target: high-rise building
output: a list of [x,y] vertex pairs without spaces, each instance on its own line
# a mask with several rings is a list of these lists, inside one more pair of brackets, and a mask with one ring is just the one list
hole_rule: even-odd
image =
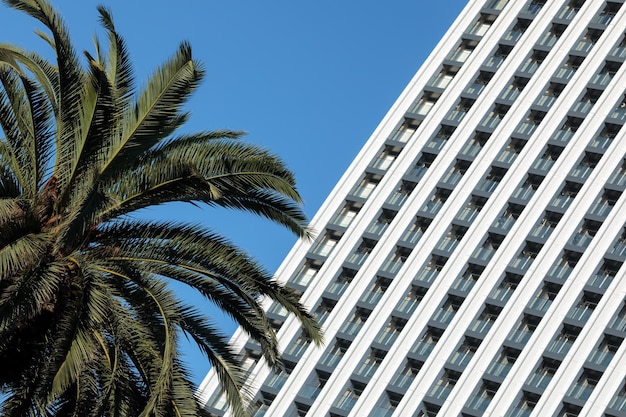
[[[302,299],[324,325],[326,345],[321,349],[307,343],[296,320],[275,304],[267,306],[283,347],[284,371],[274,374],[259,360],[259,348],[239,330],[233,339],[248,367],[255,416],[288,417],[359,416],[385,417],[462,416],[626,416],[626,227],[626,129],[622,128],[626,120],[626,8],[621,0],[471,0],[373,134],[313,220],[312,227],[320,232],[315,242],[298,242],[278,271],[278,277],[302,293]],[[201,386],[207,409],[217,415],[229,415],[213,374]]]

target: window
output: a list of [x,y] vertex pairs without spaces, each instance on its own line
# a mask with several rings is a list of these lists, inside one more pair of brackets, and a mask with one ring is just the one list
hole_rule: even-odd
[[419,121],[411,119],[406,119],[403,123],[398,129],[391,137],[390,139],[396,142],[403,143],[407,143],[411,138],[417,129],[419,125]]
[[535,174],[528,174],[525,180],[513,193],[511,197],[520,200],[527,201],[531,199],[537,189],[538,189],[544,178],[544,176]]
[[522,12],[534,15],[536,15],[546,3],[546,0],[530,0],[524,8]]
[[524,120],[516,127],[515,133],[522,136],[527,137],[531,136],[535,131],[545,116],[546,112],[538,110],[531,110]]
[[547,275],[547,276],[553,280],[562,281],[566,279],[570,274],[577,264],[580,258],[581,254],[577,252],[565,250],[562,255],[552,266]]
[[424,217],[417,217],[415,221],[403,234],[400,240],[405,243],[414,244],[418,242],[427,229],[431,223],[432,219]]
[[599,290],[605,290],[611,283],[622,265],[621,262],[605,259],[604,261],[596,273],[588,280],[587,285],[591,286]]
[[536,328],[541,318],[533,315],[527,314],[523,314],[522,318],[516,327],[511,331],[507,337],[507,341],[516,343],[525,344],[530,338],[532,334]]
[[336,215],[331,221],[331,224],[336,225],[342,227],[347,227],[357,215],[361,208],[363,204],[350,201],[348,201]]
[[613,245],[612,249],[610,251],[611,254],[623,257],[626,256],[626,228],[623,228],[622,231],[621,235],[618,237]]
[[528,307],[542,312],[546,312],[558,294],[559,290],[561,289],[561,285],[556,283],[548,282],[544,282],[542,286],[535,294],[533,298],[529,301]]
[[509,272],[506,272],[504,276],[501,280],[498,286],[493,289],[489,295],[489,299],[495,300],[506,303],[514,292],[523,276]]
[[566,29],[566,25],[558,23],[553,23],[551,27],[539,40],[537,45],[549,48],[553,47],[561,36],[565,29]]
[[434,191],[429,198],[419,210],[430,214],[437,214],[443,205],[444,205],[451,193],[451,190],[444,188],[437,187]]
[[564,148],[560,146],[552,145],[547,145],[544,152],[534,163],[532,167],[537,170],[544,171],[541,173],[546,173],[554,164],[562,152]]
[[611,400],[608,407],[613,410],[622,411],[626,409],[626,384],[624,384],[615,394]]
[[521,152],[527,143],[525,139],[511,138],[507,143],[507,144],[502,150],[496,157],[496,161],[501,162],[507,164],[512,164],[513,162]]
[[460,181],[472,162],[460,159],[457,159],[455,163],[444,175],[441,180],[441,182],[452,187],[456,186]]
[[384,171],[386,171],[390,167],[400,153],[403,148],[387,145],[386,145],[381,152],[372,163],[370,167]]
[[360,298],[361,301],[371,304],[377,303],[382,297],[385,292],[388,288],[391,282],[389,278],[377,277],[375,280]]
[[539,106],[547,108],[550,108],[558,98],[565,87],[565,84],[558,83],[554,82],[550,82],[542,95],[538,97],[536,101],[534,102],[534,106]]
[[489,129],[495,129],[499,125],[500,121],[504,118],[510,107],[510,106],[502,104],[495,104],[491,111],[480,121],[480,126]]
[[529,19],[518,18],[514,26],[506,33],[502,39],[508,41],[515,42],[519,41],[519,40],[530,24],[531,22]]
[[427,292],[428,288],[423,287],[415,285],[412,285],[408,292],[406,293],[404,297],[395,308],[396,311],[407,314],[408,315],[412,314]]
[[482,340],[476,338],[465,336],[465,337],[462,343],[458,348],[451,356],[449,360],[450,363],[463,368],[470,362],[478,348]]
[[366,386],[355,381],[350,381],[349,385],[343,393],[337,398],[333,404],[333,406],[346,411],[350,411],[354,406]]
[[478,75],[474,81],[463,91],[465,94],[477,96],[482,92],[493,76],[493,73],[486,71],[480,71]]
[[446,59],[460,63],[464,63],[477,45],[477,41],[467,39],[463,39],[460,44]]
[[356,274],[356,271],[348,268],[342,268],[341,272],[333,282],[327,287],[326,292],[339,296],[343,294],[349,285]]
[[525,245],[516,258],[515,258],[509,263],[509,267],[515,268],[521,270],[526,271],[534,261],[538,254],[542,246],[539,244],[534,242],[526,241]]
[[387,352],[382,350],[376,349],[370,349],[368,355],[363,359],[361,363],[356,369],[355,374],[361,377],[365,378],[369,378],[375,373],[379,366],[382,362]]
[[505,417],[529,417],[534,409],[539,398],[534,394],[524,392],[521,399],[519,401],[515,406],[511,407],[505,415]]
[[467,329],[471,331],[481,335],[481,337],[487,334],[490,329],[500,314],[501,308],[497,306],[486,304],[481,312],[473,321]]
[[324,257],[328,256],[337,244],[341,238],[341,234],[335,231],[327,230],[324,235],[313,248],[311,252],[317,255]]
[[440,93],[429,92],[427,91],[416,103],[411,109],[410,112],[418,115],[425,116],[428,114],[437,101],[440,96]]
[[620,8],[621,3],[608,1],[602,11],[592,19],[592,22],[603,25],[608,25],[613,19],[616,15]]
[[454,387],[460,376],[460,373],[449,369],[445,369],[443,374],[438,381],[434,383],[434,384],[428,392],[429,396],[437,399],[443,401],[446,399]]
[[601,36],[604,31],[594,28],[590,28],[578,41],[574,46],[573,50],[580,52],[584,54],[588,53],[595,45]]
[[484,6],[488,9],[493,9],[499,11],[503,10],[506,5],[507,5],[508,1],[509,0],[492,0]]
[[375,246],[377,242],[373,240],[369,239],[363,239],[360,244],[352,254],[347,258],[348,262],[357,265],[362,265],[368,257],[371,252]]
[[432,255],[430,259],[428,263],[419,271],[415,279],[418,283],[432,283],[446,264],[448,258],[440,256]]
[[449,113],[445,116],[445,120],[457,123],[461,122],[467,113],[471,108],[475,101],[476,100],[461,97],[457,103],[454,108],[451,109]]
[[484,380],[481,384],[467,401],[466,406],[476,411],[482,412],[486,410],[497,391],[500,385],[488,380]]
[[559,12],[556,17],[563,20],[572,20],[579,10],[584,3],[585,0],[570,0]]
[[390,383],[393,386],[403,389],[407,389],[411,384],[415,378],[424,363],[422,362],[411,359],[406,359],[403,366],[402,370],[393,377]]
[[484,66],[491,70],[496,71],[500,67],[502,63],[508,56],[512,49],[512,45],[499,44],[498,47],[490,57],[485,61]]
[[291,282],[298,285],[306,287],[312,281],[322,265],[318,261],[307,259],[304,264],[292,279]]
[[576,55],[570,55],[560,68],[555,72],[554,77],[559,78],[562,80],[570,80],[574,74],[583,62],[584,58]]
[[493,256],[497,250],[504,239],[504,236],[499,234],[493,233],[488,233],[487,237],[481,246],[477,247],[473,254],[472,253],[472,258],[486,262],[488,262]]
[[382,266],[381,271],[394,275],[399,271],[404,264],[411,253],[411,249],[405,247],[397,246],[395,251],[393,252]]
[[587,179],[603,155],[599,154],[590,152],[585,152],[584,156],[574,168],[570,171],[569,175],[578,179],[583,180]]
[[284,354],[295,357],[297,359],[301,358],[303,353],[310,344],[310,339],[302,333],[292,341],[287,347],[284,352]]
[[619,337],[611,335],[605,334],[603,338],[599,344],[596,348],[590,355],[587,361],[595,365],[605,369],[609,364],[615,355],[620,346],[623,341],[623,339]]
[[602,375],[600,372],[589,369],[584,369],[581,375],[577,381],[571,386],[566,395],[580,400],[587,400],[590,396],[593,390],[597,384],[599,379]]
[[391,223],[395,217],[398,211],[386,209],[382,209],[380,214],[370,225],[367,229],[367,232],[378,236],[382,235]]
[[611,176],[608,181],[609,184],[618,186],[622,186],[622,187],[626,185],[626,160],[624,160],[621,165],[615,171]]
[[464,299],[456,296],[448,295],[445,301],[440,305],[439,309],[435,311],[431,320],[441,325],[446,325],[450,323],[459,309]]
[[568,143],[571,138],[576,132],[580,126],[583,119],[571,116],[568,116],[563,124],[560,129],[555,132],[551,138],[551,140],[559,142],[562,144]]
[[[311,400],[315,400],[328,380],[331,374],[319,370],[315,370],[312,374],[307,380],[298,393],[298,396],[306,398]],[[308,408],[304,410],[306,415]]]
[[367,173],[365,176],[353,190],[350,195],[365,199],[369,197],[374,189],[381,180],[382,176],[375,174]]
[[487,202],[487,198],[479,196],[472,195],[469,201],[465,207],[459,212],[455,218],[455,220],[460,220],[465,222],[470,223],[474,220]]
[[626,331],[626,302],[622,307],[622,308],[612,319],[608,326],[608,328],[619,331]]
[[622,193],[614,190],[605,189],[603,193],[596,201],[594,205],[590,210],[591,214],[601,217],[606,217],[616,203],[621,194]]
[[600,227],[602,223],[594,220],[584,219],[582,224],[579,229],[575,232],[571,238],[568,243],[575,246],[582,248],[587,248]]
[[525,383],[525,384],[531,387],[536,389],[543,390],[547,387],[558,368],[560,364],[559,361],[547,358],[543,358],[539,365],[532,374],[531,373]]
[[437,155],[430,153],[426,153],[422,153],[417,161],[411,170],[409,170],[408,174],[416,178],[417,181],[422,178],[435,159]]
[[427,86],[436,88],[445,89],[450,83],[460,68],[454,66],[448,65],[444,65],[441,71],[436,75],[428,82]]
[[340,327],[340,332],[346,335],[352,336],[356,336],[363,326],[367,320],[371,312],[372,311],[365,309],[357,307],[351,318],[345,323]]
[[494,359],[486,370],[486,374],[489,375],[500,378],[505,378],[508,374],[510,370],[519,356],[520,352],[519,350],[504,346],[500,351]]
[[424,147],[433,151],[434,152],[438,152],[445,144],[454,132],[455,128],[456,127],[444,124],[441,127],[438,132],[427,141]]
[[391,417],[394,411],[401,400],[402,396],[396,393],[389,391],[385,391],[385,395],[381,395],[381,397],[377,404],[372,411],[371,417]]
[[320,361],[321,364],[331,368],[335,367],[343,357],[343,356],[350,346],[350,342],[347,340],[339,338],[335,338],[335,344],[328,348],[326,352],[322,357]]
[[395,341],[403,329],[407,321],[408,320],[392,316],[385,328],[381,330],[374,340],[374,342],[387,347],[391,346]]
[[478,265],[472,264],[470,263],[465,270],[455,281],[452,285],[451,288],[461,293],[466,294],[471,290],[483,271],[485,267]]
[[468,31],[467,33],[477,36],[483,37],[487,31],[496,19],[496,16],[492,14],[481,13],[478,20],[474,24]]
[[580,332],[581,328],[572,325],[564,324],[559,332],[553,340],[548,346],[547,351],[554,354],[566,355],[569,350],[573,344],[577,337]]
[[315,310],[314,310],[313,314],[317,321],[321,324],[323,324],[332,311],[337,302],[334,300],[322,298],[319,304]]
[[389,197],[386,202],[392,205],[401,206],[406,200],[416,186],[415,182],[403,180],[396,189]]
[[540,239],[547,239],[552,233],[556,227],[563,215],[560,213],[550,211],[546,211],[544,215],[533,229],[529,235]]
[[602,92],[602,90],[588,88],[585,93],[578,102],[574,104],[571,110],[575,112],[586,114],[590,111],[599,98]]
[[478,185],[477,188],[478,190],[483,191],[489,193],[493,192],[497,187],[505,174],[507,170],[505,168],[497,167],[492,167],[488,174],[485,177]]
[[601,130],[591,141],[589,145],[604,150],[610,146],[619,131],[621,126],[609,123],[605,123],[603,128]]
[[522,63],[518,69],[518,72],[523,74],[527,77],[531,77],[536,71],[545,59],[548,53],[549,52],[539,49],[534,49],[528,57],[524,63]]
[[448,233],[440,239],[435,248],[437,250],[449,253],[453,252],[460,242],[468,229],[467,227],[453,224],[449,229]]
[[528,81],[528,78],[522,77],[513,77],[512,82],[506,87],[504,89],[501,93],[498,98],[502,100],[514,101],[520,94],[525,87]]
[[427,326],[427,329],[420,338],[411,349],[410,352],[415,355],[422,357],[427,357],[432,351],[443,333],[443,329],[437,328],[438,327]]
[[461,155],[472,158],[476,157],[485,145],[489,138],[489,134],[484,132],[475,132],[474,134],[468,141],[464,147],[460,152],[459,155]]
[[519,204],[509,203],[504,211],[501,216],[497,218],[491,226],[492,228],[501,229],[499,230],[505,233],[509,231],[515,222],[519,217],[525,206]]
[[579,191],[582,187],[581,183],[566,181],[565,183],[559,192],[553,199],[550,203],[551,208],[566,210],[577,195]]

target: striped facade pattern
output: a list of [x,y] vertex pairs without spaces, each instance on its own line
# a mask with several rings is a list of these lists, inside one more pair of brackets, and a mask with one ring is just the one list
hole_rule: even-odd
[[[471,0],[372,135],[310,224],[319,234],[314,242],[298,241],[276,275],[302,293],[302,300],[323,323],[326,343],[321,349],[307,343],[296,320],[276,305],[267,304],[268,313],[278,331],[285,365],[282,373],[271,372],[259,356],[259,347],[240,330],[232,338],[249,370],[248,381],[253,391],[252,415],[279,417],[574,416],[626,416],[626,227],[626,64],[626,8],[621,0]],[[201,399],[215,416],[229,416],[214,375],[210,372],[201,387]]]

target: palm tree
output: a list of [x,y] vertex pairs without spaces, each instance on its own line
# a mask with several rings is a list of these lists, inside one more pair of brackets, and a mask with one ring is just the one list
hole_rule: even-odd
[[176,133],[189,116],[181,109],[204,75],[202,68],[192,57],[189,45],[182,43],[174,56],[155,71],[142,89],[137,93],[127,51],[107,9],[99,7],[100,21],[107,34],[106,49],[96,42],[96,53],[81,63],[60,17],[46,0],[3,0],[6,5],[24,12],[43,23],[50,34],[40,34],[52,48],[57,62],[8,44],[0,44],[0,290],[0,391],[4,397],[0,412],[7,416],[184,416],[205,415],[194,396],[194,387],[179,356],[179,338],[188,337],[198,345],[218,374],[233,415],[246,415],[246,397],[239,360],[225,336],[198,310],[179,299],[169,286],[173,280],[194,289],[229,315],[260,344],[268,365],[280,367],[276,336],[261,306],[262,299],[275,300],[296,316],[315,343],[322,343],[319,326],[299,301],[296,294],[275,281],[259,264],[223,237],[202,226],[143,219],[132,215],[141,209],[171,202],[182,202],[250,211],[283,225],[301,237],[309,236],[292,174],[279,158],[262,149],[238,140],[242,133],[227,130],[189,134]]

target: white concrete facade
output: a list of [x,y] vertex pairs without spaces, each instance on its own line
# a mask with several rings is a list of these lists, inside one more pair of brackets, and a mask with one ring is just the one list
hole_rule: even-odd
[[[318,349],[302,339],[298,322],[276,306],[267,304],[284,353],[285,371],[275,375],[258,359],[258,347],[240,330],[232,338],[249,368],[248,382],[254,394],[253,416],[291,417],[556,416],[626,416],[626,266],[626,128],[626,8],[621,0],[471,0],[375,131],[310,224],[320,234],[314,242],[297,242],[276,275],[301,293],[303,302],[323,321],[326,346]],[[208,410],[218,416],[229,415],[211,371],[200,388]]]

